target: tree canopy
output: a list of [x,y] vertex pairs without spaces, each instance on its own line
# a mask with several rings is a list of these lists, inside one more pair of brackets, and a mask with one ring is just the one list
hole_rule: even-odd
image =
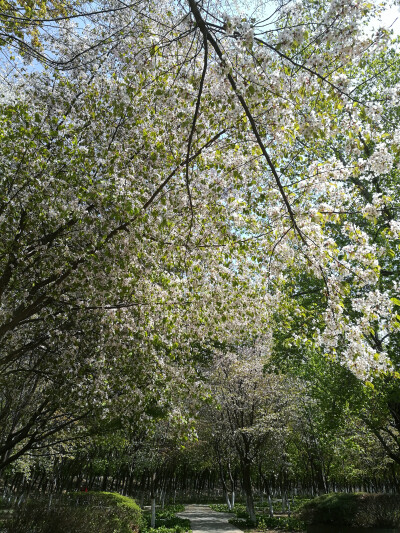
[[[102,0],[95,2],[0,2],[0,43],[3,60],[0,109],[0,234],[0,469],[7,473],[53,457],[79,456],[82,445],[97,449],[101,458],[115,447],[126,461],[140,438],[152,451],[146,456],[150,464],[163,430],[172,449],[180,442],[195,441],[203,424],[220,424],[221,435],[211,435],[217,463],[221,442],[235,451],[251,512],[252,469],[263,446],[284,450],[277,463],[286,477],[300,476],[302,453],[307,454],[316,486],[326,489],[340,453],[351,456],[366,431],[371,453],[383,453],[389,462],[400,464],[399,312],[398,275],[400,234],[399,206],[400,114],[399,40],[387,28],[370,28],[388,4],[342,0],[257,3],[250,14],[236,3],[139,0],[131,4]],[[220,462],[220,475],[227,476],[227,463]],[[360,437],[349,442],[350,426]],[[265,481],[269,467],[259,460]]]

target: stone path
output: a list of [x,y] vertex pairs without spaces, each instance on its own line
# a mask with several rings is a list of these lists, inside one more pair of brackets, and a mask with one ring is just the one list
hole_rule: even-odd
[[189,519],[192,527],[193,533],[211,533],[215,532],[236,533],[242,533],[242,530],[228,523],[228,519],[233,517],[234,515],[227,513],[222,513],[214,511],[209,507],[205,505],[187,505],[183,513],[178,513],[178,516]]

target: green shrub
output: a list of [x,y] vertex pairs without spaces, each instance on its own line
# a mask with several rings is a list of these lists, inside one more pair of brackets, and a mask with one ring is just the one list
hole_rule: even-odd
[[398,496],[386,494],[352,493],[334,493],[321,496],[303,505],[298,513],[298,517],[309,524],[334,524],[338,526],[369,527],[396,527],[400,526],[400,500]]
[[15,511],[13,516],[6,526],[6,532],[11,533],[127,533],[138,532],[142,524],[142,517],[140,508],[133,499],[114,493],[86,492],[55,496],[49,507],[49,498],[30,498],[22,507]]

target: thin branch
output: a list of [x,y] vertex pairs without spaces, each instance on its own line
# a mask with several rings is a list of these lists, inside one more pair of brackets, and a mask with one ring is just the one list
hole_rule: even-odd
[[193,118],[192,125],[188,140],[187,152],[186,161],[186,170],[185,174],[186,178],[186,185],[192,217],[193,221],[193,207],[190,189],[189,176],[189,165],[190,155],[193,138],[196,128],[196,124],[199,113],[201,101],[205,78],[207,70],[208,52],[208,42],[206,38],[204,40],[204,61],[202,74],[196,103],[195,112]]
[[[288,212],[293,225],[299,236],[303,244],[307,245],[306,240],[297,224],[293,211],[283,187],[276,169],[272,161],[262,140],[253,116],[247,104],[242,95],[238,92],[236,83],[231,74],[228,74],[227,76],[231,86],[244,110],[249,121],[254,135],[261,150],[274,177],[280,193]],[[203,35],[205,40],[207,39],[210,43],[221,61],[224,62],[224,59],[222,51],[219,45],[207,28],[206,24],[202,17],[195,0],[188,0],[190,8],[197,24]]]

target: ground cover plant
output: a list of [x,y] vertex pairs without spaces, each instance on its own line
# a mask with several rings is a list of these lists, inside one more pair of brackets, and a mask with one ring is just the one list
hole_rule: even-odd
[[305,522],[297,518],[284,516],[280,517],[273,517],[257,516],[256,525],[248,518],[232,518],[228,522],[236,526],[240,529],[245,530],[268,531],[273,530],[295,532],[305,532]]
[[238,515],[246,512],[246,506],[243,504],[239,503],[235,503],[235,504],[233,508],[229,508],[227,504],[223,504],[222,503],[218,504],[209,504],[210,508],[218,512],[234,513]]
[[[229,509],[226,504],[211,504],[210,507],[214,510],[220,512],[226,512],[233,513],[237,516],[229,519],[229,522],[241,529],[246,530],[252,530],[255,528],[260,531],[275,529],[286,531],[305,531],[305,522],[297,517],[290,516],[265,516],[268,511],[266,507],[263,514],[256,514],[256,524],[251,520],[247,512],[245,504],[235,504],[234,509]],[[279,512],[276,505],[273,506]],[[297,506],[301,506],[300,502]]]
[[144,533],[186,533],[191,532],[190,520],[177,517],[175,513],[183,512],[185,508],[183,504],[176,504],[174,505],[166,505],[164,508],[156,510],[156,518],[155,527],[151,529],[150,524],[151,518],[150,513],[144,513],[144,518],[147,524],[140,530]]

